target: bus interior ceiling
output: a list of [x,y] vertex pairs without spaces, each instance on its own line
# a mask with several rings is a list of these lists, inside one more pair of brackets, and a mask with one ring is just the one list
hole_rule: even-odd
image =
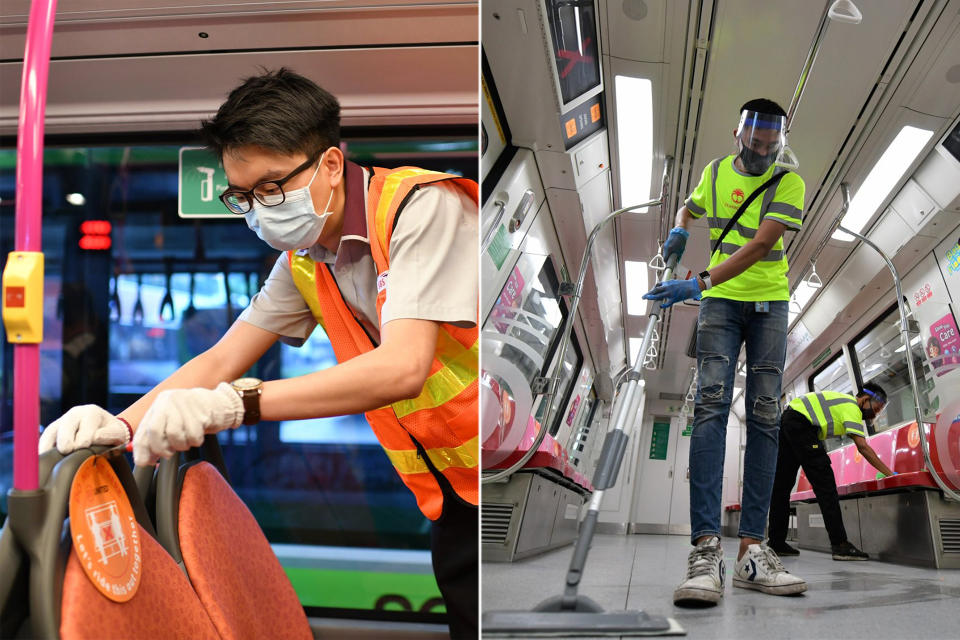
[[[376,7],[354,0],[291,2],[209,2],[85,1],[60,4],[53,37],[46,114],[46,134],[195,130],[199,120],[213,114],[228,92],[243,78],[256,74],[259,68],[291,67],[318,82],[341,100],[343,127],[471,125],[476,119],[476,76],[463,70],[475,68],[477,39],[476,2],[418,2],[390,0]],[[8,0],[0,7],[0,136],[15,136],[29,0]]]
[[[556,88],[542,39],[536,32],[541,4],[535,0],[485,2],[481,10],[484,54],[514,146],[533,150],[559,243],[558,259],[574,279],[589,231],[610,211],[658,197],[666,157],[675,157],[665,204],[645,214],[627,214],[599,240],[580,307],[581,330],[595,367],[597,392],[609,401],[615,376],[624,367],[631,340],[638,346],[648,321],[645,315],[628,315],[624,261],[650,262],[673,225],[676,211],[697,184],[704,165],[735,150],[733,134],[740,105],[753,97],[769,97],[787,109],[827,2],[721,0],[681,2],[662,0],[599,0],[596,4],[608,135],[589,138],[564,154]],[[857,2],[864,17],[859,25],[830,21],[787,138],[806,184],[803,230],[785,235],[792,291],[810,272],[811,258],[830,230],[842,205],[840,183],[849,183],[854,194],[900,130],[907,125],[933,133],[861,231],[892,256],[902,278],[956,229],[960,204],[960,164],[936,147],[956,124],[960,106],[956,97],[960,74],[960,0],[879,0]],[[860,243],[831,238],[816,260],[816,272],[824,284],[791,323],[792,339],[802,338],[788,355],[783,391],[804,390],[815,356],[854,337],[895,301],[894,283],[880,256]],[[677,304],[664,315],[655,370],[644,371],[648,397],[678,407],[691,382],[693,359],[684,356],[696,316],[697,304]],[[617,150],[619,130],[625,120],[644,116],[618,112],[617,76],[648,78],[652,89],[652,162],[642,168],[651,175],[623,174]],[[706,218],[695,222],[678,278],[704,269],[709,250]],[[624,184],[649,178],[649,195],[621,201]],[[487,264],[482,285],[499,291],[507,274],[493,278]],[[485,194],[484,217],[494,199]],[[744,384],[741,370],[736,385]]]

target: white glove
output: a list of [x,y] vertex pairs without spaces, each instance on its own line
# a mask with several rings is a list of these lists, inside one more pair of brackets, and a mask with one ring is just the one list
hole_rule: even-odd
[[141,421],[133,439],[134,463],[139,466],[155,464],[159,457],[169,457],[178,451],[183,451],[202,444],[205,435],[240,426],[244,416],[244,405],[239,395],[229,383],[222,382],[213,390],[201,388],[166,390],[159,394]]
[[42,453],[56,446],[60,453],[65,454],[94,445],[120,445],[130,441],[130,431],[125,423],[100,407],[92,404],[73,407],[62,416],[46,427],[39,439],[39,452]]

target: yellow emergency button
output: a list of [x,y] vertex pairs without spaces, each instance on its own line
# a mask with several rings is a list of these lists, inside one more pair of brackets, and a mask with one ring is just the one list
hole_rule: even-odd
[[2,276],[3,293],[2,299],[3,307],[2,315],[8,341],[15,344],[41,343],[43,338],[43,300],[44,256],[42,252],[10,252]]

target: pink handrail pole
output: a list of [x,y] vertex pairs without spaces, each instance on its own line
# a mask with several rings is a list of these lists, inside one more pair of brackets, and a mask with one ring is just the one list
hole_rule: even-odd
[[[41,252],[43,145],[45,108],[51,45],[57,0],[32,0],[25,47],[19,112],[16,177],[16,214],[15,247],[17,251]],[[14,349],[14,488],[18,490],[34,490],[38,488],[38,427],[40,422],[39,407],[39,344],[15,344]]]

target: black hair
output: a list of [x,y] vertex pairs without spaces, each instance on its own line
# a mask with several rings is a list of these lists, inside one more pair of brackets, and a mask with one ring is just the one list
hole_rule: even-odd
[[758,98],[747,101],[740,109],[741,113],[746,110],[771,115],[786,116],[786,113],[780,105],[773,101],[766,98]]
[[200,134],[208,148],[221,158],[226,151],[248,145],[254,145],[285,154],[300,152],[309,157],[331,146],[338,146],[340,141],[340,105],[337,99],[312,81],[286,68],[273,71],[264,69],[262,74],[248,78],[231,92],[212,120],[201,122]]
[[[876,394],[878,400],[886,404],[887,399],[887,395],[884,389],[879,385],[875,383],[868,382],[863,384],[863,390],[872,392],[872,393]],[[859,395],[865,395],[862,390]]]

